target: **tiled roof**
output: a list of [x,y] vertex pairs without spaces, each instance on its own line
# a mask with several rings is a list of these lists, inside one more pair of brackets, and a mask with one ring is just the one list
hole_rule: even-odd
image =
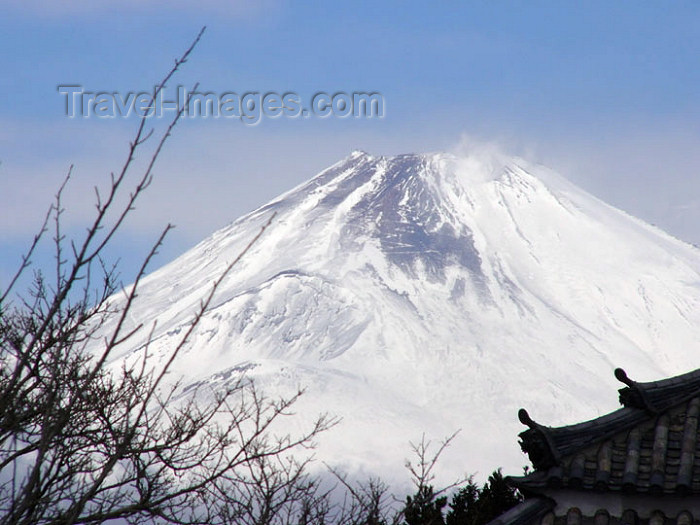
[[549,498],[543,497],[534,497],[520,503],[491,521],[488,525],[529,525],[535,523],[539,523],[543,517],[549,513],[555,506],[555,502]]
[[535,507],[542,509],[543,499],[538,498],[527,500],[488,523],[488,525],[692,525],[697,522],[694,518],[693,513],[686,509],[667,515],[658,510],[646,515],[639,515],[632,509],[626,509],[618,516],[611,515],[604,509],[600,509],[593,515],[583,515],[579,509],[575,507],[570,508],[564,513],[556,516],[553,511],[546,510],[538,512],[531,512]]
[[617,369],[614,375],[627,386],[619,391],[623,408],[602,417],[580,424],[556,428],[546,427],[535,423],[524,409],[519,412],[520,420],[531,428],[520,434],[522,448],[529,456],[536,471],[526,476],[508,479],[521,490],[538,492],[544,487],[554,487],[665,494],[700,494],[700,437],[698,433],[698,419],[700,412],[700,370],[661,381],[640,383],[630,380],[622,369]]
[[615,377],[627,386],[619,390],[620,398],[620,403],[627,407],[644,409],[651,413],[659,414],[685,401],[700,394],[700,369],[667,379],[658,381],[643,383],[635,382],[628,378],[624,370],[619,368],[615,370]]

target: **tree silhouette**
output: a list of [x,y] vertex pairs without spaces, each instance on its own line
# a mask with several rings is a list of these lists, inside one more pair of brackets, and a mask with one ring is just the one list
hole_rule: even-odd
[[492,473],[487,482],[480,488],[470,479],[468,483],[455,493],[449,505],[450,509],[446,516],[445,525],[484,525],[519,503],[523,499],[516,490],[507,485],[499,469]]
[[[96,214],[81,238],[67,239],[62,224],[62,197],[70,170],[17,272],[0,296],[0,524],[70,524],[99,523],[119,519],[129,523],[228,524],[305,522],[323,515],[327,500],[316,479],[305,474],[306,460],[293,458],[292,451],[310,446],[315,436],[334,423],[323,415],[301,435],[275,434],[273,424],[287,415],[301,392],[286,399],[268,399],[243,378],[222,391],[209,393],[210,402],[190,396],[175,400],[176,387],[165,386],[164,378],[213,298],[220,282],[264,231],[266,225],[213,284],[191,319],[191,323],[162,366],[151,365],[146,343],[137,359],[117,370],[108,365],[119,349],[137,333],[152,327],[124,328],[146,270],[171,227],[167,225],[142,263],[132,286],[124,290],[121,302],[112,297],[119,290],[116,269],[105,261],[104,253],[150,183],[155,162],[180,117],[180,113],[158,134],[146,128],[146,116],[141,119],[121,169],[111,175],[106,193],[96,191]],[[32,257],[51,230],[55,266],[48,274],[33,265]],[[202,36],[204,28],[152,93],[151,104],[189,56]],[[33,280],[27,293],[16,292],[20,277],[33,270]],[[134,167],[137,153],[147,158],[142,171]],[[104,334],[107,319],[111,328]]]

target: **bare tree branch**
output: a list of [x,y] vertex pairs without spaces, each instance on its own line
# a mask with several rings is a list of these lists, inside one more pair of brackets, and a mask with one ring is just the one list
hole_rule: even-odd
[[[166,226],[144,259],[130,287],[119,300],[116,266],[107,264],[102,255],[152,180],[153,168],[181,115],[180,111],[160,133],[146,129],[146,118],[141,118],[120,170],[110,175],[107,191],[95,190],[95,215],[81,240],[68,239],[63,227],[62,195],[70,176],[70,170],[17,272],[0,299],[0,524],[92,524],[120,518],[130,523],[226,524],[231,523],[321,523],[330,509],[327,493],[320,490],[318,480],[306,474],[307,456],[296,457],[295,452],[312,447],[315,437],[337,421],[323,414],[305,431],[295,435],[277,432],[302,392],[283,399],[268,399],[243,377],[217,392],[190,391],[189,396],[177,396],[178,384],[167,386],[164,379],[208,309],[217,289],[270,225],[274,214],[213,283],[194,313],[189,326],[163,363],[154,364],[148,350],[156,326],[152,326],[138,359],[115,370],[109,363],[115,351],[145,327],[127,328],[127,321],[146,271],[172,226]],[[17,306],[6,301],[21,276],[33,267],[31,259],[50,224],[53,230],[54,277],[50,285],[38,268],[28,293],[20,295]],[[204,28],[153,91],[152,103],[193,51],[203,34]],[[136,155],[157,136],[145,166],[131,183]]]

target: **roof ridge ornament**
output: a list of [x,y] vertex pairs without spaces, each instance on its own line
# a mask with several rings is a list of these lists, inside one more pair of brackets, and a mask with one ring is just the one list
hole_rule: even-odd
[[614,372],[615,378],[627,386],[618,390],[619,394],[619,403],[626,407],[642,409],[652,414],[657,414],[659,411],[650,400],[641,384],[629,378],[625,371],[621,368],[616,368]]
[[630,379],[622,368],[619,367],[614,370],[614,374],[616,378],[617,379],[621,382],[630,387],[633,387],[636,383]]
[[551,439],[548,428],[535,422],[530,416],[525,408],[521,408],[518,412],[518,417],[521,423],[530,428],[519,435],[521,439],[520,444],[522,451],[527,453],[529,458],[532,463],[535,470],[543,470],[559,464],[561,458],[558,450]]
[[518,417],[521,423],[527,426],[532,429],[536,429],[540,426],[531,418],[525,408],[520,408],[518,412]]

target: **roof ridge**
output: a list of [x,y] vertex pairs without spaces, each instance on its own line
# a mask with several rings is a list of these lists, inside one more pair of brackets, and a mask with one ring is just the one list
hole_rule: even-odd
[[530,428],[519,434],[521,448],[527,454],[536,470],[548,469],[560,464],[561,460],[594,443],[601,442],[624,430],[630,429],[692,399],[700,395],[700,369],[662,380],[642,383],[631,380],[621,367],[614,370],[615,378],[627,385],[618,391],[620,402],[623,407],[609,413],[581,423],[556,427],[549,427],[535,422],[524,408],[519,409],[518,416],[521,422]]
[[619,390],[619,399],[622,406],[640,408],[655,414],[659,414],[700,394],[700,368],[669,378],[648,382],[639,382],[631,380],[622,368],[616,368],[614,374],[617,379],[627,386]]

